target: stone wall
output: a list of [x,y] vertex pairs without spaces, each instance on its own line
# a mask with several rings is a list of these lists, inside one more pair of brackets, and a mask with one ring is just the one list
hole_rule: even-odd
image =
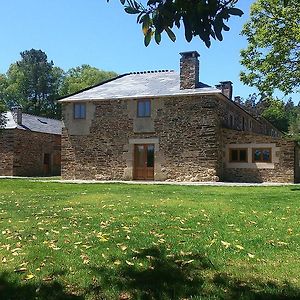
[[[295,143],[284,138],[267,136],[248,132],[244,132],[227,129],[222,129],[223,169],[223,181],[242,182],[282,182],[293,183],[295,179],[294,176],[295,158],[294,154],[295,148]],[[273,149],[272,163],[250,163],[246,165],[244,164],[230,163],[228,159],[228,151],[230,145],[234,148],[240,145],[243,148],[249,147],[249,149],[264,145],[269,148]]]
[[[3,135],[0,141],[0,153],[1,157],[0,162],[0,175],[11,176],[35,176],[56,175],[60,175],[61,137],[60,135],[47,134],[43,133],[33,132],[17,129],[11,130],[3,130]],[[46,153],[50,155],[50,162],[51,166],[49,170],[46,170],[44,164],[44,154]]]
[[[61,136],[57,135],[26,131],[22,130],[16,130],[15,136],[14,147],[14,176],[37,176],[56,175],[60,175],[60,162],[61,140]],[[44,154],[47,153],[50,155],[50,162],[51,166],[49,172],[45,170],[44,165]]]
[[[133,143],[153,143],[155,147],[155,155],[154,176],[155,180],[206,181],[218,181],[220,139],[218,117],[216,112],[217,100],[207,96],[192,96],[184,98],[174,97],[157,99],[153,99],[151,104],[152,112],[151,119],[144,123],[140,133],[138,129],[135,110],[137,100],[116,100],[95,102],[95,114],[90,127],[90,134],[84,135],[73,131],[77,124],[72,125],[76,120],[65,119],[72,114],[66,114],[72,104],[64,104],[64,123],[69,125],[63,129],[62,144],[62,177],[66,179],[132,179],[133,163]],[[68,134],[71,127],[72,134]],[[144,127],[149,125],[149,130]]]
[[1,130],[0,133],[0,176],[12,176],[13,174],[13,161],[14,157],[13,152],[14,146],[13,148],[14,134],[14,130]]

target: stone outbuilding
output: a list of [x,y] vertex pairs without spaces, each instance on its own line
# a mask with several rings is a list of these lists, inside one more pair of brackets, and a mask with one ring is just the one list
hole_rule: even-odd
[[61,141],[62,121],[23,113],[21,108],[17,107],[3,114],[6,119],[6,124],[4,129],[0,129],[0,176],[51,176],[60,175],[61,167]]
[[232,82],[224,81],[214,87],[199,81],[199,54],[195,51],[181,53],[180,66],[180,73],[164,70],[123,74],[113,79],[71,95],[60,100],[63,107],[62,161],[62,175],[63,179],[140,180],[206,181],[273,182],[292,182],[299,181],[299,149],[294,142],[282,137],[282,133],[266,120],[252,116],[239,105],[232,100]]

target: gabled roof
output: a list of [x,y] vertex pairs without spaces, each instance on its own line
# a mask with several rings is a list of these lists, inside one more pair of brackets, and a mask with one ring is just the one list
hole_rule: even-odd
[[6,124],[4,128],[5,129],[18,129],[36,132],[54,134],[60,135],[62,132],[62,122],[59,120],[31,115],[30,114],[22,113],[22,125],[17,124],[14,119],[12,114],[13,113],[9,111],[3,114],[6,119]]
[[188,95],[199,94],[207,94],[222,93],[219,89],[207,85],[203,83],[199,83],[199,87],[195,89],[188,89],[180,90],[180,78],[179,73],[172,71],[149,71],[147,72],[142,72],[125,74],[97,85],[60,99],[59,102],[65,102],[99,100],[115,99],[134,98],[163,97],[164,96]]

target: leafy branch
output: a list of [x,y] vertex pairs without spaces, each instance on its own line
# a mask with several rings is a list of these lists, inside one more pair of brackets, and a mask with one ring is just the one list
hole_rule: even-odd
[[119,0],[124,7],[125,12],[133,15],[137,15],[137,23],[141,25],[144,37],[144,43],[147,47],[153,38],[157,44],[160,44],[162,34],[165,32],[170,39],[175,43],[176,36],[173,30],[174,27],[180,28],[183,25],[186,39],[189,43],[195,37],[199,37],[209,48],[211,44],[211,38],[221,41],[223,40],[222,32],[231,29],[225,24],[231,16],[242,16],[243,12],[235,6],[238,0],[148,0],[145,5],[138,1],[134,0]]

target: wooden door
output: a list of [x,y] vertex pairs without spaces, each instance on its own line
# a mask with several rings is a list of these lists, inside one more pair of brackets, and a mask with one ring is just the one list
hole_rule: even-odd
[[144,180],[153,180],[154,178],[154,145],[152,144],[139,144],[134,146],[134,164],[133,179]]

